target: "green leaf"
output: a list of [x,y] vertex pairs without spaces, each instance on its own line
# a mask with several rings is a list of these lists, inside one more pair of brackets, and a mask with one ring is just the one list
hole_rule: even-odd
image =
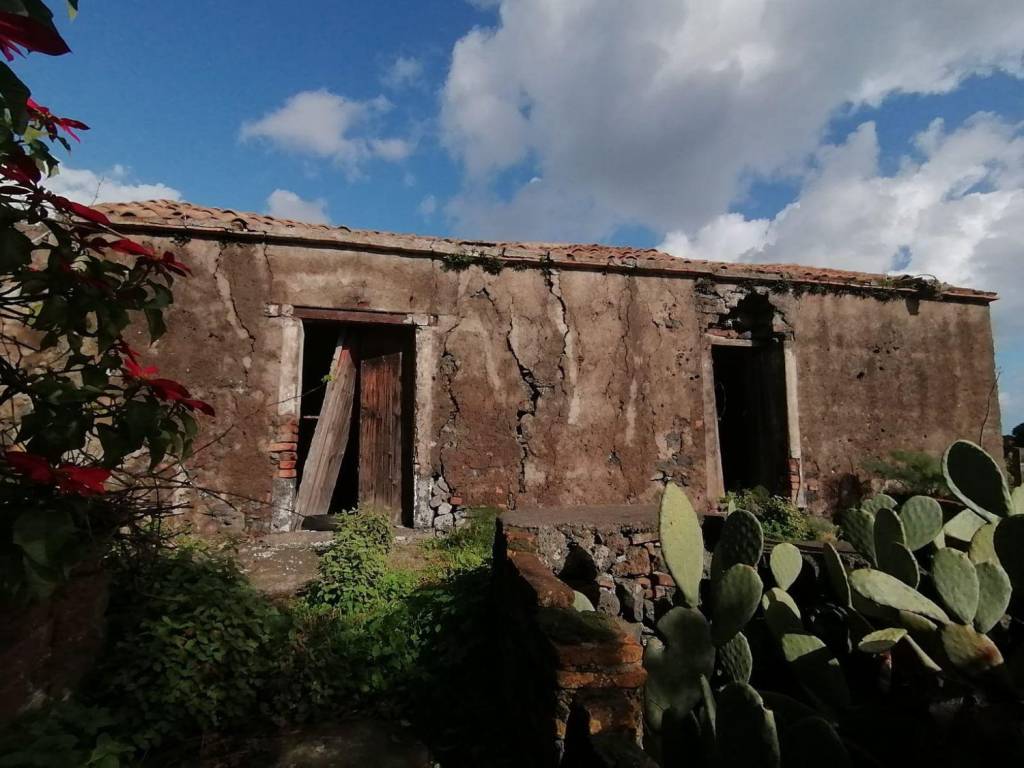
[[16,134],[22,134],[28,126],[28,114],[26,103],[31,94],[30,90],[5,63],[0,62],[0,94],[3,98],[7,109],[11,112],[12,127]]
[[13,271],[30,263],[32,246],[30,239],[21,232],[9,226],[5,226],[0,231],[0,270],[5,272]]
[[145,308],[144,313],[146,318],[151,341],[155,341],[166,333],[166,327],[161,310],[157,309]]
[[12,530],[12,541],[34,562],[45,567],[55,567],[58,555],[75,533],[75,528],[68,511],[60,509],[51,510],[34,510],[23,513],[16,518]]

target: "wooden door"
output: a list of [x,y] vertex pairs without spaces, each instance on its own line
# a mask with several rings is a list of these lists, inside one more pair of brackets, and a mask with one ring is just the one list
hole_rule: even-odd
[[403,480],[402,474],[403,454],[403,407],[402,386],[403,352],[398,339],[383,337],[376,343],[367,344],[364,348],[360,366],[359,459],[359,502],[387,513],[395,524],[402,524]]

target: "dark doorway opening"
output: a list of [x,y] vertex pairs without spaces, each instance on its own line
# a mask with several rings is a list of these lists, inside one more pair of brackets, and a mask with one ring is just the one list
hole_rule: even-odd
[[303,320],[304,333],[298,462],[300,489],[319,419],[325,407],[326,382],[340,344],[351,357],[356,377],[345,444],[331,448],[343,452],[327,513],[352,509],[361,504],[386,512],[395,524],[411,525],[413,502],[412,471],[412,430],[414,406],[414,330],[412,326]]
[[787,479],[789,450],[786,405],[785,372],[782,344],[774,339],[746,346],[712,345],[712,356],[720,456],[724,489],[729,492],[762,486],[774,494],[789,495]]

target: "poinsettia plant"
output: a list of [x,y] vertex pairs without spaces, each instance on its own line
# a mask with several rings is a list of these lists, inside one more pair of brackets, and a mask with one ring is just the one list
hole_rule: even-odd
[[[128,343],[124,335],[134,324],[145,324],[152,343],[165,332],[164,311],[173,302],[172,284],[191,272],[172,252],[161,253],[119,234],[103,212],[53,193],[45,183],[59,169],[53,146],[68,150],[88,126],[39,104],[7,63],[0,62],[0,444],[0,593],[8,597],[48,594],[83,556],[101,551],[110,534],[139,514],[151,514],[160,504],[151,497],[160,489],[160,469],[187,456],[198,430],[197,414],[213,415],[213,409],[178,382],[161,376]],[[0,0],[0,51],[8,62],[32,52],[59,56],[70,50],[53,23],[52,13],[41,0]]]

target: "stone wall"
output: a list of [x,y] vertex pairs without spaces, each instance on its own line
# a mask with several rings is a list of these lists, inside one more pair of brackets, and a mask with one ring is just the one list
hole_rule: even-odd
[[714,395],[709,362],[713,335],[743,335],[734,310],[752,292],[765,297],[771,306],[770,329],[789,340],[798,377],[801,458],[793,477],[804,477],[807,503],[815,513],[827,513],[862,481],[862,460],[902,449],[938,451],[958,436],[983,434],[983,442],[994,454],[1001,448],[988,306],[980,301],[914,299],[885,301],[873,294],[836,290],[802,294],[753,283],[723,282],[652,272],[550,266],[500,269],[473,263],[456,268],[442,257],[364,251],[325,242],[268,242],[226,233],[190,233],[154,238],[128,230],[159,249],[174,248],[195,274],[176,283],[176,301],[168,316],[169,333],[149,356],[170,376],[179,377],[217,408],[218,417],[207,433],[216,440],[189,464],[193,483],[222,493],[194,495],[195,515],[204,527],[265,530],[287,526],[295,480],[294,422],[300,388],[302,325],[292,308],[307,307],[402,314],[415,329],[416,369],[413,466],[415,507],[410,523],[451,529],[470,506],[558,506],[654,503],[666,479],[683,483],[699,508],[709,509],[718,498]]
[[501,654],[505,681],[503,693],[510,723],[521,734],[524,765],[558,766],[566,749],[567,737],[582,726],[582,741],[599,734],[612,734],[634,745],[641,737],[641,694],[646,675],[641,662],[641,645],[623,621],[599,612],[578,612],[573,606],[573,589],[554,576],[538,555],[534,538],[527,532],[499,527],[495,563],[496,593],[500,619]]

